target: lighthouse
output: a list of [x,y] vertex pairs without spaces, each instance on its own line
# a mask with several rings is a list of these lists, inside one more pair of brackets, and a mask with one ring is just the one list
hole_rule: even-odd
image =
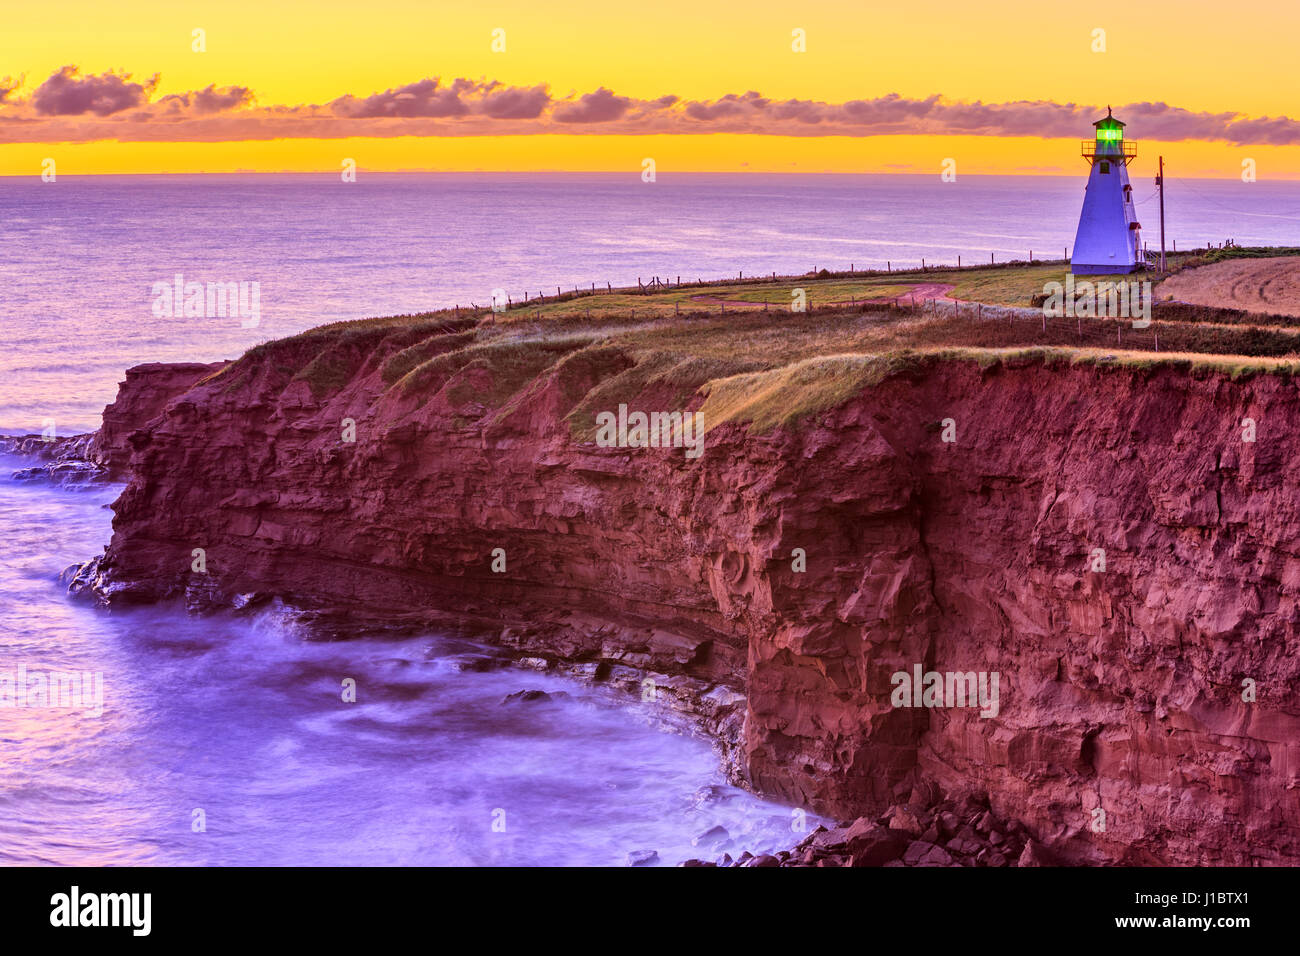
[[1124,123],[1114,118],[1108,106],[1107,116],[1093,124],[1096,129],[1095,139],[1082,141],[1082,156],[1091,166],[1071,259],[1071,271],[1078,275],[1097,275],[1129,273],[1144,265],[1140,243],[1140,224],[1137,220],[1127,168],[1136,155],[1136,144],[1124,140]]

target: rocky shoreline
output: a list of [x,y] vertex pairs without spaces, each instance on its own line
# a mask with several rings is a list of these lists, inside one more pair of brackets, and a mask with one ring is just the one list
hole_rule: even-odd
[[864,816],[832,829],[818,827],[791,850],[757,856],[746,852],[733,859],[728,853],[718,860],[694,859],[681,864],[692,867],[1017,867],[1050,866],[1059,863],[1019,822],[1000,819],[991,811],[987,794],[970,793],[959,800],[937,800],[934,788],[916,787],[906,803],[893,804],[877,817]]
[[101,484],[111,480],[109,469],[93,457],[93,447],[97,438],[96,432],[61,438],[47,438],[40,435],[0,436],[0,453],[32,459],[40,463],[14,471],[10,477],[16,481],[48,482],[63,487],[73,488]]

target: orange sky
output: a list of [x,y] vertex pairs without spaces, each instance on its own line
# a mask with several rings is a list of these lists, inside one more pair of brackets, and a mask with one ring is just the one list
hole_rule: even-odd
[[[1293,39],[1300,34],[1300,5],[1291,0],[1254,0],[1246,17],[1213,2],[1045,4],[1038,0],[929,0],[924,5],[754,0],[746,4],[675,0],[640,5],[574,0],[553,4],[474,2],[270,3],[245,0],[184,4],[152,2],[10,5],[0,16],[0,76],[24,77],[0,107],[0,175],[39,175],[43,159],[55,158],[60,173],[334,170],[348,157],[364,170],[632,170],[652,156],[662,176],[674,171],[935,172],[951,157],[960,173],[1080,173],[1076,141],[1089,134],[1086,118],[1036,137],[1027,101],[1060,107],[1160,103],[1188,112],[1189,120],[1163,128],[1164,143],[1146,114],[1124,116],[1140,149],[1136,172],[1146,172],[1159,151],[1181,176],[1239,177],[1243,159],[1254,159],[1259,178],[1300,178],[1300,125],[1293,122],[1238,145],[1211,131],[1222,113],[1252,120],[1296,116]],[[439,120],[436,135],[415,135],[401,122],[340,120],[328,104],[349,95],[360,100],[430,77],[490,81],[524,90],[544,86],[553,111],[601,89],[635,104],[616,122],[555,123],[554,115],[481,124],[475,116]],[[842,128],[829,121],[810,126],[766,111],[703,124],[682,110],[687,102],[707,104],[752,90],[773,102],[815,102],[827,116],[851,101],[877,101],[891,93],[916,103],[937,95],[952,108],[905,136],[898,126]],[[114,70],[149,88],[135,107],[103,115],[39,112],[33,96],[51,76],[67,65],[92,78]],[[161,113],[160,100],[212,87],[248,89],[250,99],[220,114]],[[978,108],[992,103],[1011,119],[994,135],[979,135]],[[642,105],[668,94],[679,104],[641,122]],[[806,53],[791,49],[795,29],[805,32]],[[505,51],[492,51],[494,29],[505,30]],[[205,52],[192,50],[195,28],[205,31]],[[269,133],[248,131],[255,117]]]

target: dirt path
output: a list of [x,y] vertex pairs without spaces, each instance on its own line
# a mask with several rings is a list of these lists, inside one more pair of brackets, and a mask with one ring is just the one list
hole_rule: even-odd
[[913,285],[907,294],[909,298],[914,296],[917,302],[929,299],[934,299],[943,302],[951,303],[959,300],[952,298],[949,294],[955,286],[950,283],[929,282],[931,283],[918,283]]
[[1274,257],[1276,258],[1230,260],[1187,270],[1166,280],[1159,286],[1158,298],[1172,295],[1175,301],[1200,305],[1241,309],[1246,311],[1300,317],[1300,257]]

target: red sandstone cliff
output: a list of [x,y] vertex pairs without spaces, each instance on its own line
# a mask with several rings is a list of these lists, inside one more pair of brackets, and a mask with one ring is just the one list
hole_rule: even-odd
[[[1289,378],[1263,377],[1237,382],[1184,370],[922,362],[799,424],[756,436],[734,421],[711,428],[699,460],[672,449],[609,449],[575,440],[568,414],[592,393],[648,410],[680,407],[662,383],[615,395],[639,359],[612,346],[510,346],[463,354],[464,331],[387,330],[275,342],[189,390],[132,437],[131,483],[115,506],[114,538],[101,568],[108,602],[146,601],[182,594],[198,606],[276,595],[305,606],[356,609],[397,619],[458,619],[498,633],[503,641],[555,659],[631,666],[672,676],[727,702],[729,689],[746,694],[739,770],[756,790],[841,817],[877,811],[922,780],[951,793],[985,791],[995,814],[1020,820],[1062,857],[1079,862],[1234,863],[1300,861],[1300,637],[1300,394]],[[1000,713],[987,720],[970,708],[892,709],[890,675],[915,666],[1000,673]],[[129,377],[119,404],[147,403],[139,376]],[[1242,417],[1258,422],[1258,441],[1242,442]],[[939,421],[954,419],[957,442],[942,442]],[[207,573],[192,572],[193,548],[205,549]],[[1089,571],[1094,548],[1105,548],[1106,571]],[[793,549],[807,551],[807,571],[792,571]],[[410,347],[426,365],[394,382],[409,365]],[[1244,679],[1256,681],[1258,700],[1242,701]],[[506,571],[492,571],[494,548],[505,550]],[[355,421],[355,442],[344,441],[345,418]]]
[[12,476],[16,480],[49,482],[67,487],[77,487],[105,481],[119,481],[124,479],[131,455],[130,436],[160,416],[171,401],[191,388],[200,380],[224,367],[226,361],[204,365],[197,363],[147,364],[128,369],[115,402],[104,408],[101,428],[94,432],[53,438],[44,435],[0,436],[0,451],[39,462],[14,472]]
[[227,362],[209,363],[153,363],[140,365],[127,370],[116,400],[104,409],[101,427],[90,442],[87,457],[106,468],[111,476],[117,478],[124,474],[130,459],[129,436],[159,416],[170,402],[203,378],[224,367]]

